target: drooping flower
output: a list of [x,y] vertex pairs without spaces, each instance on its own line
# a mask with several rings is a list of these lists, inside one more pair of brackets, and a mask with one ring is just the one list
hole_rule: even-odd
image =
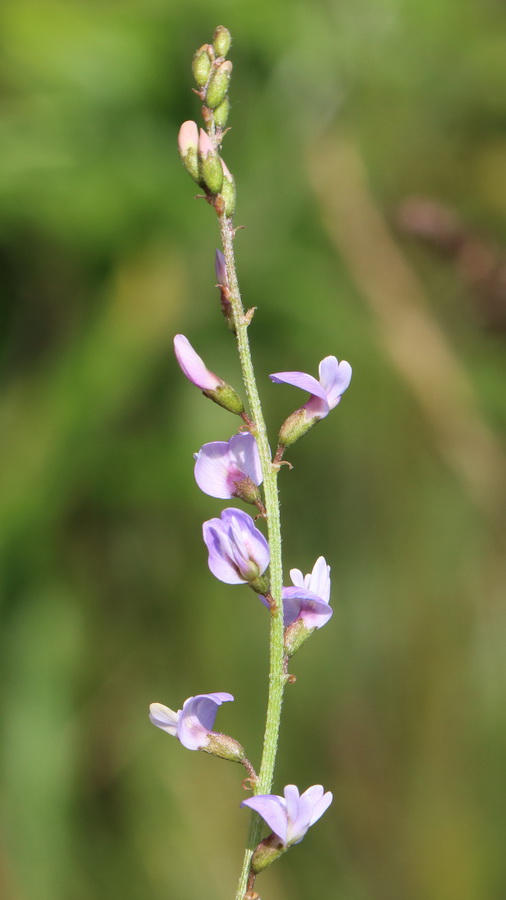
[[243,403],[233,388],[208,369],[202,359],[196,352],[186,337],[178,333],[174,338],[174,349],[177,360],[182,371],[189,381],[202,390],[205,395],[224,408],[239,415],[244,411]]
[[309,788],[301,795],[296,785],[287,785],[284,789],[284,797],[276,795],[258,795],[242,801],[241,806],[250,808],[258,812],[273,832],[285,849],[301,841],[309,829],[324,813],[332,801],[333,797],[331,792],[324,793],[324,788],[320,785],[315,785]]
[[192,750],[202,750],[218,757],[245,764],[246,758],[242,746],[234,739],[227,735],[212,731],[218,707],[225,702],[235,700],[231,694],[224,692],[209,693],[188,698],[184,703],[182,709],[175,712],[169,708],[159,703],[151,703],[149,717],[152,724],[171,735],[176,737],[185,748]]
[[261,499],[258,487],[262,482],[262,474],[258,447],[254,436],[248,432],[235,434],[228,442],[212,442],[205,444],[195,456],[196,461],[194,473],[197,484],[203,492],[215,498],[226,499],[236,497],[255,504]]
[[290,416],[283,425],[280,432],[279,441],[282,446],[287,447],[309,430],[316,422],[325,417],[339,402],[342,395],[349,385],[351,379],[352,369],[348,362],[344,361],[339,362],[335,356],[328,356],[319,363],[319,381],[311,375],[295,371],[274,373],[269,376],[274,383],[286,383],[300,388],[309,392],[311,396],[307,402]]
[[270,553],[267,541],[248,514],[234,508],[227,508],[221,512],[221,518],[214,518],[203,523],[203,537],[209,552],[208,565],[215,577],[227,584],[249,583],[252,588],[260,593],[265,594],[268,589],[268,580],[262,577],[270,561]]

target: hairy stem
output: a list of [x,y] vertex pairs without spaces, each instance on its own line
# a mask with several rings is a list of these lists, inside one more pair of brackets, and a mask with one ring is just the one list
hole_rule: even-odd
[[[283,671],[284,655],[283,641],[282,572],[280,517],[277,483],[277,468],[273,468],[271,451],[255,378],[248,338],[248,320],[244,313],[236,272],[233,244],[234,230],[232,219],[222,216],[219,220],[239,354],[244,382],[254,428],[252,429],[257,441],[262,469],[270,555],[270,591],[275,602],[271,609],[269,689],[262,759],[254,794],[265,794],[271,791],[278,741],[285,676]],[[260,840],[263,820],[253,811],[242,870],[235,900],[243,900],[247,887],[251,887],[253,878],[249,879],[252,853]]]

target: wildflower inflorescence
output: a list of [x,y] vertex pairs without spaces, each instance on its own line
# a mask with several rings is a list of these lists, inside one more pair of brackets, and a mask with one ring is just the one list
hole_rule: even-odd
[[[248,773],[247,783],[254,795],[240,804],[252,810],[252,819],[236,900],[252,897],[256,875],[302,838],[330,805],[333,795],[315,784],[300,795],[296,785],[286,785],[283,797],[271,793],[284,686],[294,680],[288,673],[288,662],[310,636],[330,620],[330,567],[321,555],[307,576],[298,569],[290,570],[291,585],[283,586],[280,525],[277,479],[285,450],[334,409],[351,381],[351,366],[331,355],[319,362],[319,378],[297,371],[272,373],[271,381],[292,385],[310,393],[308,401],[288,417],[280,428],[276,453],[272,458],[249,349],[248,329],[254,310],[244,311],[236,275],[233,245],[236,230],[233,223],[236,199],[235,181],[220,154],[230,108],[228,93],[233,64],[226,58],[232,41],[226,27],[217,27],[212,43],[201,46],[194,55],[192,69],[200,99],[205,128],[199,128],[193,120],[182,123],[177,144],[183,164],[217,214],[223,249],[216,251],[215,265],[222,310],[229,328],[236,338],[247,402],[219,376],[212,372],[182,333],[174,337],[174,351],[183,375],[209,399],[241,418],[241,428],[226,440],[205,443],[195,455],[195,480],[202,491],[213,498],[241,501],[256,506],[258,524],[245,510],[229,507],[202,524],[210,571],[221,583],[250,586],[270,613],[270,662],[268,706],[262,758],[258,776],[235,738],[213,731],[218,706],[234,699],[230,693],[220,692],[189,697],[177,713],[157,702],[150,705],[151,723],[178,739],[186,749],[203,751],[244,765]],[[271,833],[261,841],[262,820],[270,827]]]

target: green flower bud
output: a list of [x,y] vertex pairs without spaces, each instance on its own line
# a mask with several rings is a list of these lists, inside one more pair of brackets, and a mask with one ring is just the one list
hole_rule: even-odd
[[227,55],[231,45],[231,35],[228,29],[223,26],[218,26],[215,31],[213,37],[213,47],[217,56],[224,57]]
[[207,187],[212,194],[219,194],[223,183],[223,172],[222,163],[219,155],[205,131],[201,128],[198,147],[198,153],[200,165],[200,176]]
[[228,60],[220,65],[213,73],[210,78],[206,92],[205,103],[209,108],[214,109],[221,104],[227,93],[232,70],[232,62]]
[[200,87],[204,87],[208,81],[212,68],[213,50],[211,46],[206,43],[195,52],[192,63],[192,70],[196,83]]
[[224,129],[228,120],[230,109],[230,102],[228,96],[225,96],[221,103],[214,110],[214,121],[217,127],[221,129]]
[[234,215],[236,202],[236,194],[235,181],[224,161],[221,160],[223,175],[223,181],[221,191],[221,196],[223,200],[223,212],[226,217],[231,217]]

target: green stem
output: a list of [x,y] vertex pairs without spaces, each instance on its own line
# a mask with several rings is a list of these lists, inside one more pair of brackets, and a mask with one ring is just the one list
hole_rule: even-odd
[[[279,501],[277,485],[277,469],[273,468],[271,451],[255,378],[248,338],[248,322],[245,318],[236,272],[233,242],[235,234],[232,219],[222,216],[219,220],[238,347],[243,377],[261,461],[270,553],[270,574],[271,594],[275,601],[275,608],[271,612],[269,689],[262,759],[254,794],[265,794],[271,791],[277,750],[285,677],[283,669],[284,656],[283,635],[281,535]],[[243,900],[247,885],[253,852],[260,840],[262,828],[262,818],[253,811],[243,865],[235,900]]]

